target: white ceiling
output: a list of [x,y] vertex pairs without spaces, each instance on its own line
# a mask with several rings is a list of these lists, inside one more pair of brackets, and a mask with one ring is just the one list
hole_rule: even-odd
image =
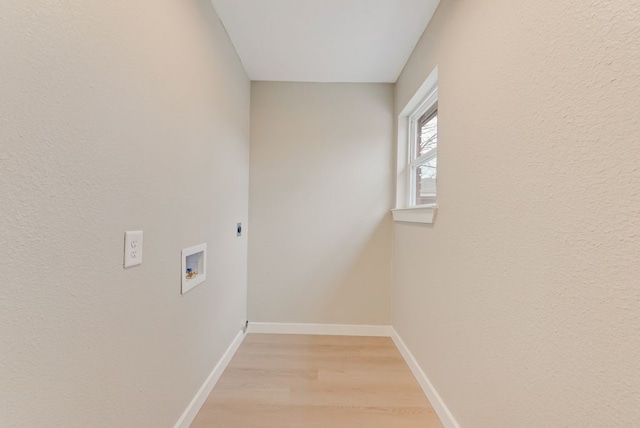
[[211,0],[231,39],[251,80],[322,82],[395,82],[414,47],[434,12],[440,0]]

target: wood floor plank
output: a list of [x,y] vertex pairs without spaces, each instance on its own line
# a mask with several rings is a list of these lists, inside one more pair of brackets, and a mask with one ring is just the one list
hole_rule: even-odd
[[390,338],[370,337],[248,334],[246,338],[193,422],[191,428],[316,428],[325,427],[340,428],[357,427],[380,428],[433,428],[443,426]]

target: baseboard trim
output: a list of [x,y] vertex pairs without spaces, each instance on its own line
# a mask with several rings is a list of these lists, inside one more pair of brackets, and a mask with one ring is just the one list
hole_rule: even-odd
[[287,334],[333,335],[356,336],[373,336],[390,337],[393,330],[391,326],[387,325],[358,325],[336,324],[318,324],[296,323],[278,323],[256,322],[249,322],[248,333]]
[[244,333],[240,331],[211,372],[182,415],[173,428],[189,428],[195,417],[218,381],[244,339]]
[[446,428],[461,428],[432,384],[408,348],[395,329],[392,329],[391,337],[419,384],[421,388],[429,400],[441,421]]

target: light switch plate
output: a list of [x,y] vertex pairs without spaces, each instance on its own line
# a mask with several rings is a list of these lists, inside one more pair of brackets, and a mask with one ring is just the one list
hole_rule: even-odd
[[138,265],[142,264],[143,244],[143,231],[126,231],[125,234],[124,265],[124,268],[132,267]]

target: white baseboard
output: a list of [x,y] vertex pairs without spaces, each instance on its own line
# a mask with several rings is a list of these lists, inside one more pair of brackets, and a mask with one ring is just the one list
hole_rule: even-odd
[[428,378],[415,359],[413,355],[409,350],[404,342],[395,330],[396,329],[392,329],[391,337],[400,352],[405,360],[424,393],[426,395],[441,421],[446,428],[461,428]]
[[189,428],[194,419],[221,376],[245,337],[244,333],[240,331],[211,372],[182,415],[173,428]]
[[356,325],[334,324],[317,324],[295,323],[279,323],[249,322],[248,333],[288,334],[332,335],[355,336],[375,336],[390,337],[393,330],[391,326],[387,325]]

